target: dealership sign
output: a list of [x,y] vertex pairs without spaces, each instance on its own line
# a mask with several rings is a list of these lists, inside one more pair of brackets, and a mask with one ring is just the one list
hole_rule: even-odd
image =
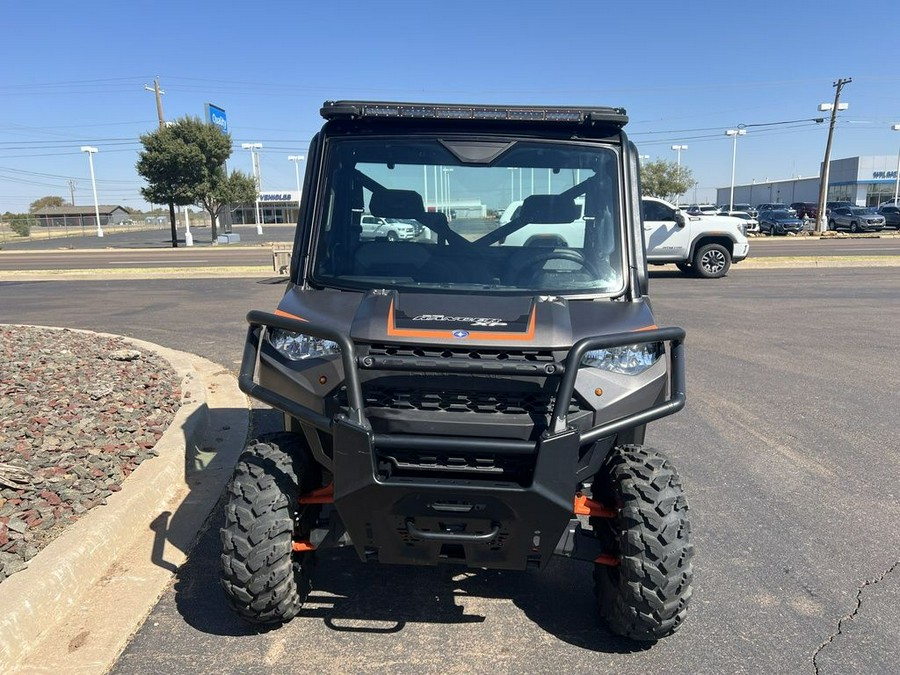
[[899,173],[895,170],[896,171],[873,171],[873,179],[896,179]]
[[283,202],[294,201],[291,193],[282,193],[262,192],[259,197],[259,201],[264,202]]
[[227,133],[228,131],[227,118],[225,110],[207,102],[205,105],[207,119],[209,123],[220,128],[223,133]]

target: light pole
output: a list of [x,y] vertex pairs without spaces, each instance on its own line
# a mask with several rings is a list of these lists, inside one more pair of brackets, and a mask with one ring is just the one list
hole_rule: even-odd
[[299,211],[301,196],[301,189],[299,171],[299,162],[304,160],[304,156],[300,155],[292,155],[288,157],[289,161],[293,161],[295,164],[295,168],[297,188],[298,195],[297,199],[298,205],[298,209]]
[[729,212],[733,210],[734,198],[735,169],[736,167],[736,144],[738,136],[746,135],[746,129],[730,129],[725,132],[726,136],[730,136],[733,137],[733,155],[731,181],[729,207]]
[[[681,151],[688,149],[688,145],[683,145],[677,144],[670,147],[677,152],[677,166],[676,175],[679,181],[681,178],[680,167]],[[680,193],[678,196],[680,202]]]
[[262,147],[262,143],[242,143],[241,147],[250,151],[253,173],[256,185],[255,212],[255,216],[257,227],[257,234],[262,235],[262,225],[260,216],[259,201],[259,196],[261,189],[261,178],[259,174],[259,164],[257,151]]
[[95,176],[92,158],[92,155],[98,151],[97,147],[83,146],[79,150],[88,154],[94,201],[97,230],[97,237],[104,237],[100,222],[99,205],[96,186]]
[[[900,203],[898,203],[898,196],[900,196],[900,151],[898,151],[898,155],[897,174],[895,183],[894,202],[894,206],[900,206]],[[891,128],[895,131],[900,131],[900,124],[894,124]]]
[[850,78],[843,78],[832,83],[836,90],[833,104],[823,103],[818,106],[819,111],[831,111],[831,115],[819,192],[816,232],[825,232],[827,228],[826,204],[830,172],[830,157],[837,112],[848,108],[848,104],[840,102],[840,97],[843,86],[853,80]]
[[448,221],[452,220],[450,204],[450,173],[452,173],[454,169],[449,167],[442,167],[443,180],[445,191],[445,208]]

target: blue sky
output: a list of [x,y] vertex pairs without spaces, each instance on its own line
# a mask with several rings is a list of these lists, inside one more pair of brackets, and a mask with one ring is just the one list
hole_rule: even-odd
[[166,119],[202,114],[206,101],[225,108],[236,149],[228,166],[250,172],[250,157],[241,142],[260,142],[263,191],[294,189],[296,172],[287,155],[304,154],[309,140],[322,123],[317,111],[324,100],[342,98],[452,102],[624,106],[632,119],[626,129],[643,155],[675,161],[672,144],[687,144],[680,160],[700,183],[688,199],[713,200],[715,188],[730,185],[733,142],[723,132],[744,123],[749,133],[738,141],[736,183],[817,175],[824,152],[827,124],[815,124],[818,103],[833,101],[835,79],[852,76],[841,97],[850,109],[840,114],[831,158],[898,154],[900,135],[889,127],[900,122],[900,76],[896,53],[896,13],[886,2],[819,3],[761,0],[751,4],[719,1],[662,2],[443,0],[217,2],[40,0],[4,5],[4,36],[0,49],[0,211],[25,211],[32,200],[49,194],[70,198],[68,181],[76,181],[76,204],[92,204],[89,168],[81,144],[100,148],[94,159],[100,203],[143,207],[135,168],[140,134],[158,127],[154,95],[143,88],[159,76]]

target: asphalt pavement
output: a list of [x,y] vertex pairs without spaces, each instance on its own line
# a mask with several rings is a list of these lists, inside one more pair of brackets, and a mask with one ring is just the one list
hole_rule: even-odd
[[[228,611],[217,585],[219,510],[113,668],[114,673],[264,673],[301,668],[317,672],[559,672],[633,672],[736,673],[743,672],[894,673],[900,658],[895,629],[900,621],[898,460],[894,384],[900,377],[894,351],[900,340],[900,277],[893,268],[758,270],[736,267],[724,280],[704,281],[668,271],[651,273],[651,290],[659,324],[678,324],[687,328],[688,404],[684,412],[651,425],[648,442],[668,451],[685,480],[697,550],[695,595],[688,619],[681,632],[649,649],[638,649],[606,633],[596,618],[588,566],[558,559],[542,574],[367,566],[345,550],[322,555],[312,598],[299,617],[279,630],[260,631],[239,621]],[[248,308],[273,308],[284,287],[276,280],[222,278],[1,283],[0,320],[8,312],[21,322],[82,327],[139,337],[209,358],[236,373]],[[251,413],[251,433],[275,426],[278,415],[256,407]],[[72,665],[89,636],[58,642]]]

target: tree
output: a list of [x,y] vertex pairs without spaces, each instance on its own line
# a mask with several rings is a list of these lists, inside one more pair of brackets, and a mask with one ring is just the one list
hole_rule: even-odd
[[661,159],[644,164],[641,169],[641,181],[642,191],[644,195],[675,201],[677,197],[685,193],[698,183],[693,178],[691,170],[686,167],[680,167],[674,162]]
[[46,196],[32,202],[29,207],[29,213],[34,213],[41,209],[48,207],[60,207],[65,205],[65,202],[63,198],[58,196]]
[[216,218],[230,203],[246,203],[255,201],[257,194],[256,183],[253,177],[238,171],[233,171],[226,177],[224,169],[220,169],[220,173],[213,182],[199,190],[197,204],[202,207],[210,214],[211,222],[212,240],[215,241],[217,236]]
[[136,166],[138,173],[147,180],[148,185],[140,191],[150,203],[170,203],[173,226],[173,246],[177,244],[174,222],[174,205],[184,206],[195,204],[207,210],[212,218],[212,242],[217,238],[215,217],[230,203],[255,201],[256,195],[255,182],[251,177],[236,171],[227,177],[223,165],[231,154],[232,143],[230,135],[221,131],[219,127],[204,122],[198,118],[187,116],[159,129],[141,136],[140,140],[144,147]]

